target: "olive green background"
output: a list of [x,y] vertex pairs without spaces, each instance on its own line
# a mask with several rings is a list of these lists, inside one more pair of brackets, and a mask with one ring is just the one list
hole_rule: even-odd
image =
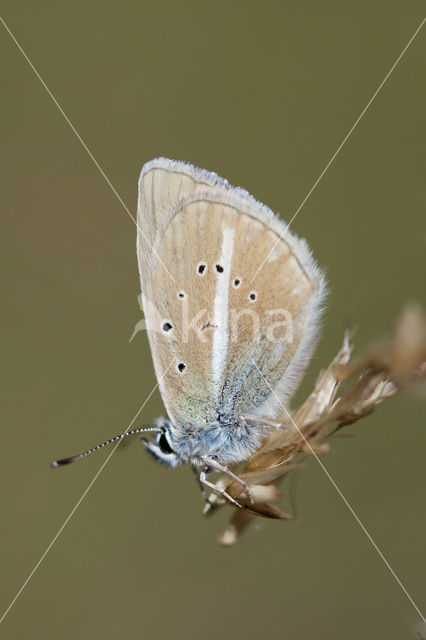
[[[3,17],[131,212],[135,211],[138,172],[145,161],[160,155],[186,160],[224,176],[290,219],[423,18],[426,4],[420,1],[171,2],[25,2],[3,2]],[[125,429],[156,383],[145,333],[128,340],[141,315],[133,223],[4,28],[0,40],[3,69],[1,109],[2,144],[1,313],[1,552],[0,615],[11,601],[105,460],[106,451],[71,467],[52,471],[49,460],[78,452]],[[137,441],[114,454],[0,626],[1,638],[212,638],[393,639],[420,637],[419,616],[314,459],[298,476],[297,499],[300,518],[297,523],[261,521],[232,549],[221,549],[215,540],[231,512],[228,508],[209,521],[201,516],[201,499],[189,469],[165,470],[151,461]],[[298,396],[308,393],[317,372],[337,352],[348,317],[357,328],[358,348],[389,330],[406,300],[425,301],[426,205],[425,170],[425,26],[407,52],[295,220],[293,230],[307,238],[318,260],[327,270],[331,292],[321,342]],[[425,610],[425,402],[407,394],[390,401],[350,431],[356,437],[334,442],[334,453],[322,461],[419,607]],[[157,390],[144,408],[136,424],[149,423],[164,410]]]

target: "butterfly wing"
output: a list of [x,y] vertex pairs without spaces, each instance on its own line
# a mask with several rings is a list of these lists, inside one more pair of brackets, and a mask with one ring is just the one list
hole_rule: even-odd
[[272,212],[241,189],[233,187],[216,175],[179,162],[159,158],[143,166],[139,184],[138,223],[138,256],[145,316],[155,368],[165,406],[173,424],[201,428],[215,422],[231,426],[238,423],[242,415],[274,417],[288,398],[310,358],[316,337],[325,290],[323,275],[317,267],[304,240],[297,239]]

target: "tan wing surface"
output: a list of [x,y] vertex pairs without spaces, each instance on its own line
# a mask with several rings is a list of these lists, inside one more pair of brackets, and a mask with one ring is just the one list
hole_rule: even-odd
[[[217,176],[181,163],[161,159],[145,165],[140,177],[138,221],[138,254],[145,313],[154,363],[162,394],[169,416],[174,424],[201,427],[214,421],[237,422],[242,415],[274,416],[288,397],[310,357],[317,331],[321,304],[324,297],[324,281],[304,241],[285,231],[285,225],[267,209],[242,190],[231,186]],[[267,260],[254,279],[254,275],[267,256]]]

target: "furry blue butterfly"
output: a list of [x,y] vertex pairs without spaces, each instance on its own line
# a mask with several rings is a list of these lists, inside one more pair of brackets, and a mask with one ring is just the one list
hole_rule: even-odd
[[[242,189],[234,187],[217,175],[182,162],[159,158],[144,165],[139,178],[137,251],[145,319],[156,375],[168,417],[157,419],[156,427],[132,430],[128,434],[157,431],[153,441],[143,440],[148,452],[161,463],[172,467],[189,462],[197,473],[200,483],[237,506],[244,506],[206,478],[211,471],[225,473],[244,485],[247,498],[251,499],[250,490],[231,468],[250,457],[259,447],[300,381],[316,343],[326,288],[323,274],[316,264],[305,241],[296,237],[277,216]],[[80,455],[55,462],[54,466],[66,464],[127,435],[122,434]]]

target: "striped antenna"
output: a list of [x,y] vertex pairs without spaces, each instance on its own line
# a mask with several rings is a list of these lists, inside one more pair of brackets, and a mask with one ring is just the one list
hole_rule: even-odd
[[104,442],[99,444],[92,448],[77,455],[69,457],[54,461],[51,463],[51,467],[54,468],[67,465],[78,460],[82,459],[90,454],[99,450],[107,445],[111,444],[128,436],[145,432],[149,431],[154,432],[159,432],[162,430],[157,427],[148,427],[144,428],[137,428],[116,436]]

